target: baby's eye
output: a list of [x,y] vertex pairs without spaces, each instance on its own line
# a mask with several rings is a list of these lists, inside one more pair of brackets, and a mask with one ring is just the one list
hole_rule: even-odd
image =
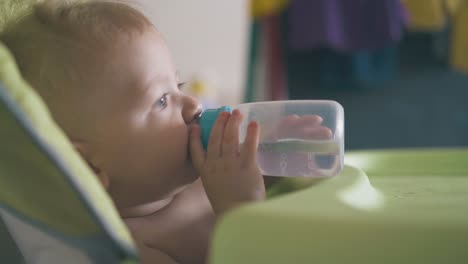
[[164,109],[167,105],[167,93],[166,93],[156,101],[154,105],[159,109]]

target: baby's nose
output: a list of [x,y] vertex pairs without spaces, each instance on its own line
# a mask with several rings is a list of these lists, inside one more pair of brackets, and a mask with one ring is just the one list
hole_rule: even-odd
[[194,97],[186,95],[184,95],[184,104],[182,116],[186,124],[189,124],[195,120],[199,117],[202,111],[202,106],[198,99]]

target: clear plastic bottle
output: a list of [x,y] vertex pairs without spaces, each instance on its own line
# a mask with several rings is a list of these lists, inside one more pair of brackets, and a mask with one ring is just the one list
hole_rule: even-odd
[[[245,138],[248,123],[254,120],[258,122],[261,130],[258,151],[258,164],[264,175],[290,177],[328,177],[337,175],[342,169],[344,157],[344,111],[342,106],[335,101],[319,100],[291,100],[287,101],[272,101],[240,104],[234,107],[242,113],[244,118],[240,126],[239,139],[241,145]],[[211,129],[219,113],[223,111],[231,111],[230,107],[224,106],[217,109],[208,109],[202,113],[199,121],[202,132],[202,143],[206,149]]]

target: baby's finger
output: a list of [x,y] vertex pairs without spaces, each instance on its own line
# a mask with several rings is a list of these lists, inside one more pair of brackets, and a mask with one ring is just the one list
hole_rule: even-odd
[[193,165],[197,171],[200,171],[204,162],[205,158],[205,153],[201,140],[201,135],[200,128],[198,125],[194,125],[191,130],[190,139],[190,153]]
[[331,129],[327,127],[323,126],[318,126],[320,127],[308,127],[304,128],[304,137],[307,139],[330,139],[333,137],[333,133]]
[[256,162],[257,158],[257,153],[259,141],[260,129],[257,122],[253,121],[249,123],[247,130],[247,134],[243,145],[242,146],[240,153],[243,160],[243,161],[247,163],[252,162]]
[[289,126],[293,124],[299,119],[300,119],[300,116],[296,114],[292,115],[289,115],[281,119],[279,123],[278,124],[279,127],[285,127]]
[[289,115],[279,122],[278,127],[277,137],[282,138],[294,136],[297,137],[303,137],[304,135],[303,131],[305,126],[309,127],[318,126],[323,122],[323,118],[318,115],[306,115],[302,116],[296,115]]
[[295,115],[291,115],[287,117],[280,123],[281,126],[290,128],[308,126],[316,126],[320,125],[323,121],[323,118],[318,115],[307,115],[301,116]]
[[296,124],[298,125],[302,125],[315,126],[319,125],[323,122],[323,118],[321,116],[317,115],[303,115],[305,116],[301,116],[300,119],[297,120]]
[[242,117],[238,109],[234,109],[226,125],[224,134],[223,139],[222,151],[222,155],[230,156],[234,156],[238,155],[239,151],[239,125]]
[[221,112],[215,122],[211,130],[207,148],[207,158],[210,159],[216,159],[221,155],[222,147],[222,143],[224,131],[227,122],[229,118],[230,114],[229,112]]

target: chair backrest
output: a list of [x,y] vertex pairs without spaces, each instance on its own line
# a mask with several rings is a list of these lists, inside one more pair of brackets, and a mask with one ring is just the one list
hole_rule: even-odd
[[[1,232],[0,243],[10,243],[1,245],[2,250],[7,247],[18,249],[24,261],[28,263],[132,263],[137,261],[137,252],[129,233],[114,207],[110,198],[101,186],[93,173],[75,150],[60,128],[53,121],[44,103],[27,82],[22,79],[13,58],[5,46],[0,43],[0,217],[9,233]],[[11,263],[0,259],[0,263]]]

